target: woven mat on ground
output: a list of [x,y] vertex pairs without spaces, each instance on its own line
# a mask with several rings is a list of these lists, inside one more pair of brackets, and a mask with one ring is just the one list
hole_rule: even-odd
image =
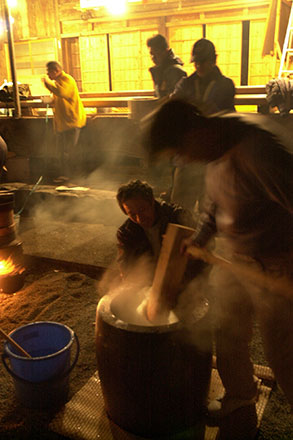
[[[99,377],[97,371],[89,380],[83,388],[78,392],[74,396],[56,416],[51,423],[50,428],[55,432],[72,439],[77,440],[145,440],[142,438],[127,432],[119,427],[108,418],[105,412]],[[270,380],[274,380],[270,369],[262,366],[255,366],[255,373],[259,379],[259,398],[256,405],[257,421],[257,425],[260,425],[261,419],[271,391],[271,387],[263,385],[263,379]],[[223,385],[216,369],[213,367],[209,396],[209,400],[211,400],[223,392]],[[206,426],[205,431],[204,440],[215,440],[218,434],[219,428],[215,427]],[[189,438],[187,435],[179,439]]]

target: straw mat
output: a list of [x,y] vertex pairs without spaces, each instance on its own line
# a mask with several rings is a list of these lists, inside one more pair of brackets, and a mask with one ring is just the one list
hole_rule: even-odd
[[[73,397],[55,417],[49,427],[55,432],[74,440],[144,440],[143,438],[132,434],[122,429],[110,420],[105,413],[102,392],[97,371],[89,380],[80,391],[76,393]],[[259,426],[270,394],[274,379],[270,369],[262,366],[255,366],[255,373],[259,379],[259,398],[256,405],[257,425]],[[213,399],[224,391],[222,383],[216,368],[212,368],[212,374],[209,395],[209,400]],[[215,427],[206,426],[204,437],[199,437],[205,440],[216,440],[218,434],[219,428]],[[190,438],[187,432],[173,438],[182,440],[199,438],[190,429]],[[271,379],[269,386],[266,385]],[[266,386],[263,382],[265,378]]]

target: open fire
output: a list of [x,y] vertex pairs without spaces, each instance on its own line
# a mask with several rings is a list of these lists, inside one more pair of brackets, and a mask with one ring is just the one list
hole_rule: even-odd
[[14,264],[14,263],[10,255],[7,259],[0,260],[0,290],[5,293],[13,293],[22,288],[24,281],[24,274],[25,268],[18,264]]
[[0,260],[0,279],[1,277],[1,276],[10,275],[12,275],[17,272],[19,273],[20,272],[19,267],[19,265],[15,266],[15,265],[13,262],[11,257],[10,256],[6,259]]

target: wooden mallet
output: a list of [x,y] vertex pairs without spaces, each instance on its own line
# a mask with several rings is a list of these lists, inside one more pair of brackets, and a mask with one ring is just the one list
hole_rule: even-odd
[[166,323],[170,311],[176,304],[178,295],[180,291],[180,286],[188,259],[188,255],[196,259],[200,259],[211,265],[218,265],[243,278],[247,279],[261,287],[265,287],[287,298],[292,299],[293,295],[293,284],[287,277],[275,278],[262,272],[254,267],[249,267],[244,263],[232,262],[225,259],[212,253],[205,248],[199,248],[195,246],[189,246],[185,256],[180,253],[181,244],[183,239],[193,235],[194,229],[175,224],[170,223],[167,228],[166,234],[163,240],[162,246],[146,308],[146,314],[149,321],[157,325]]
[[194,229],[176,224],[169,223],[163,241],[149,297],[146,308],[146,314],[149,321],[157,325],[167,323],[167,319],[170,311],[176,305],[178,294],[180,290],[180,286],[186,267],[188,256],[180,254],[180,249],[182,240],[192,235],[195,231]]

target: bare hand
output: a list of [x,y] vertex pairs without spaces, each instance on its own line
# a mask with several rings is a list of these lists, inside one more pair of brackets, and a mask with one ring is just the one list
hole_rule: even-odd
[[187,250],[188,247],[194,244],[193,242],[193,238],[192,237],[188,237],[188,238],[183,239],[180,246],[180,253],[183,255],[188,255]]
[[47,104],[51,104],[53,101],[53,97],[51,96],[41,96],[41,99],[43,103]]

